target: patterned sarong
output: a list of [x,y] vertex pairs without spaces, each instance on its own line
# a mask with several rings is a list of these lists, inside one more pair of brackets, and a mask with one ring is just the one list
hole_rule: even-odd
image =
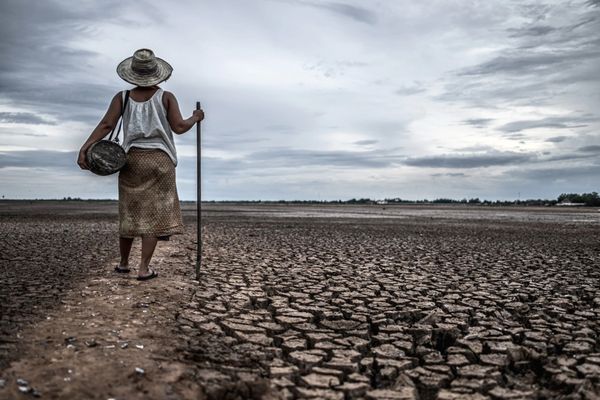
[[157,149],[144,149],[132,147],[127,154],[127,164],[119,173],[119,233],[120,237],[155,236],[165,240],[171,235],[184,233],[184,229],[176,185],[175,167],[171,159],[164,151]]

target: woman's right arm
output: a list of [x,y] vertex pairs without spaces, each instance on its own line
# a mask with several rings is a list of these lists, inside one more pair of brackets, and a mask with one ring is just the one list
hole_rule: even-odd
[[171,92],[165,91],[163,98],[165,107],[167,111],[167,118],[170,126],[173,131],[178,134],[183,134],[193,127],[194,124],[203,120],[204,118],[204,114],[203,110],[194,110],[192,116],[183,120],[177,100]]
[[113,130],[121,115],[121,94],[119,91],[113,98],[106,113],[80,149],[77,162],[81,169],[89,169],[86,158],[86,153],[90,146],[104,138],[107,134]]

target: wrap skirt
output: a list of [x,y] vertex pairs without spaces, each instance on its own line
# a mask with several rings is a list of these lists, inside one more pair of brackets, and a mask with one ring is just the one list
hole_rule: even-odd
[[133,147],[127,152],[127,162],[124,168],[119,171],[118,181],[119,195],[119,235],[124,238],[143,237],[157,237],[162,240],[168,240],[170,235],[184,233],[184,228],[176,184],[175,166],[166,152],[158,149],[144,149]]

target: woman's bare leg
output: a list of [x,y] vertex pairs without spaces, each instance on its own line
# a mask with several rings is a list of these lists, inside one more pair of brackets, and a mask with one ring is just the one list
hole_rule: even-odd
[[149,264],[158,241],[157,237],[142,237],[142,242],[141,261],[139,265],[138,274],[140,276],[144,276],[149,274],[148,268]]
[[120,262],[120,267],[124,268],[128,266],[129,261],[129,257],[133,241],[133,238],[128,238],[121,237],[119,238],[120,252],[121,259]]

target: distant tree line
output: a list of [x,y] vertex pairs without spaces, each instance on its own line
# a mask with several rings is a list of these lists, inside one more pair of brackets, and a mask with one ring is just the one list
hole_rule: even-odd
[[461,199],[441,198],[436,198],[438,199],[430,200],[426,199],[414,201],[394,199],[384,199],[389,204],[399,203],[412,204],[453,204],[476,205],[497,206],[516,205],[539,206],[548,206],[558,204],[557,200],[539,199],[513,200],[482,200],[478,198],[465,198]]
[[387,198],[380,200],[365,198],[353,198],[346,200],[247,200],[217,201],[213,200],[209,201],[202,201],[205,203],[251,203],[274,204],[461,204],[474,205],[497,206],[552,206],[561,203],[570,203],[579,204],[587,206],[600,206],[600,198],[597,192],[592,193],[574,194],[562,194],[556,199],[493,200],[482,200],[478,198],[466,198],[460,199],[443,198],[415,200],[411,200],[399,198]]
[[[382,200],[378,200],[367,198],[353,198],[346,200],[218,200],[203,201],[203,203],[219,203],[268,204],[462,204],[471,205],[504,206],[512,205],[521,206],[551,206],[559,204],[573,204],[596,207],[600,207],[600,195],[596,192],[589,193],[562,193],[556,200],[542,199],[510,200],[481,200],[478,198],[468,198],[459,199],[443,198],[415,200],[402,199],[398,197],[394,198],[386,198]],[[44,201],[114,201],[110,199],[83,199],[71,196],[60,199],[34,199]],[[195,201],[181,201],[185,203],[195,203]]]
[[580,194],[574,193],[565,193],[561,194],[558,198],[558,203],[576,203],[583,204],[587,206],[600,206],[600,196],[596,191],[591,193],[584,193]]

